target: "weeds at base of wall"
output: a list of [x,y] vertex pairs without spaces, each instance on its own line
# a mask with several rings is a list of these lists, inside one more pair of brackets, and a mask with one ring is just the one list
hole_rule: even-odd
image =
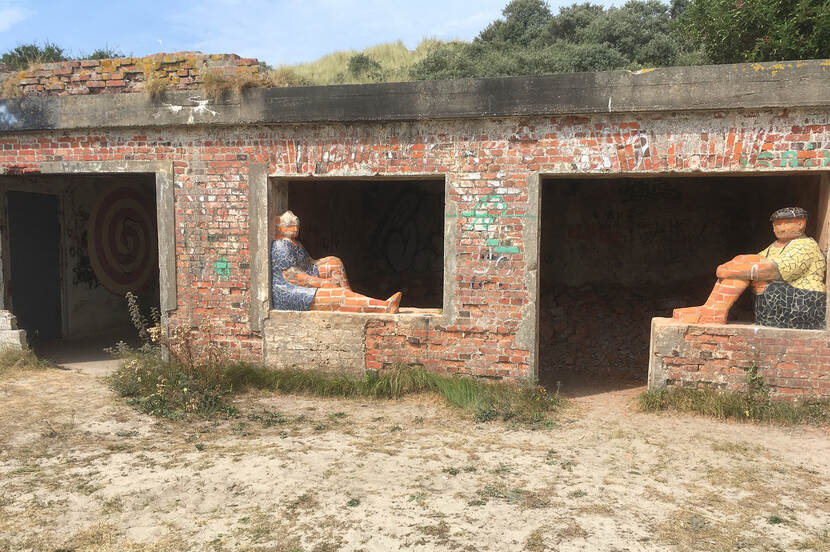
[[638,397],[639,409],[646,412],[656,412],[669,410],[683,412],[692,412],[721,419],[784,424],[795,424],[802,423],[822,425],[830,423],[830,400],[801,400],[790,402],[771,400],[767,394],[754,392],[750,393],[732,393],[722,392],[712,389],[697,389],[676,387],[663,390],[645,392]]
[[[166,336],[161,328],[158,310],[151,310],[152,323],[143,315],[135,295],[129,292],[126,296],[131,321],[144,344],[136,349],[121,342],[108,351],[123,362],[110,378],[113,389],[128,402],[148,414],[174,419],[192,417],[239,416],[231,397],[249,389],[324,397],[392,399],[415,393],[435,393],[443,397],[448,404],[472,412],[477,421],[484,422],[498,419],[541,426],[549,422],[545,414],[559,408],[565,402],[558,393],[550,394],[541,386],[493,383],[469,377],[436,374],[413,366],[399,365],[383,372],[367,371],[362,378],[312,369],[277,369],[251,363],[230,361],[226,352],[217,346],[209,322],[197,329],[183,326],[172,328]],[[169,351],[170,360],[163,359],[162,349]]]
[[478,422],[501,420],[534,425],[547,423],[547,414],[561,407],[565,400],[555,394],[550,395],[541,387],[486,382],[463,376],[446,376],[407,366],[398,366],[383,373],[367,372],[362,378],[349,375],[341,375],[310,369],[273,369],[266,366],[246,363],[222,363],[187,365],[174,360],[164,361],[154,352],[139,353],[132,351],[123,357],[123,362],[111,378],[112,388],[130,404],[149,414],[172,419],[190,418],[235,417],[239,414],[232,401],[233,396],[251,389],[323,397],[374,399],[398,399],[408,394],[435,393],[443,397],[448,404],[470,412]]
[[11,373],[21,371],[43,369],[49,367],[49,363],[47,361],[40,359],[28,348],[21,349],[5,348],[0,350],[0,378]]

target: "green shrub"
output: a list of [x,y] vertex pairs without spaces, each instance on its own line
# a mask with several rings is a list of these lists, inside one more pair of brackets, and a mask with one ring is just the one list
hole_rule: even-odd
[[121,365],[111,377],[111,385],[119,395],[128,399],[128,403],[137,407],[147,414],[174,419],[178,419],[193,416],[209,418],[219,414],[234,415],[236,412],[229,400],[231,389],[227,382],[223,366],[209,363],[186,365],[174,360],[164,361],[159,351],[143,352],[132,352],[122,359]]

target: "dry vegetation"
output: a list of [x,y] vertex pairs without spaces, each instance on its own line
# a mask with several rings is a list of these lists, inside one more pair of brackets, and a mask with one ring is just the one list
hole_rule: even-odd
[[[410,73],[412,66],[425,57],[442,42],[432,39],[425,39],[413,50],[409,50],[401,41],[376,45],[361,51],[336,51],[313,62],[294,65],[281,65],[267,73],[271,86],[296,86],[346,84],[363,84],[375,82],[399,82],[412,80]],[[361,59],[365,63],[354,63],[354,59]]]
[[399,400],[309,398],[258,391],[236,398],[238,417],[212,420],[171,421],[142,414],[114,394],[105,381],[74,371],[17,369],[3,374],[0,388],[0,551],[40,550],[89,551],[247,551],[530,550],[713,550],[830,550],[830,436],[826,427],[792,426],[785,428],[726,422],[683,415],[639,413],[632,404],[638,389],[577,399],[556,415],[554,424],[532,427],[504,422],[477,423],[471,413],[448,406],[434,395],[412,395]]

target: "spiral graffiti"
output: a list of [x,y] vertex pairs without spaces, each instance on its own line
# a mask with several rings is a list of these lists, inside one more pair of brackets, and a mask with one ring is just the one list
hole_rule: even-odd
[[89,218],[88,247],[90,261],[97,277],[108,290],[119,295],[144,288],[154,274],[157,263],[157,237],[153,202],[137,188],[124,186],[110,190],[101,197],[93,208]]

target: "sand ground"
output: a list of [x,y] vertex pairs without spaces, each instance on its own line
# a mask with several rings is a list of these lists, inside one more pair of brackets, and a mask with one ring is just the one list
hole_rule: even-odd
[[0,383],[0,551],[36,550],[361,551],[473,551],[830,550],[830,433],[827,428],[758,426],[683,415],[638,413],[631,402],[641,388],[579,394],[548,428],[530,429],[501,422],[479,423],[428,395],[381,403],[256,394],[239,397],[240,419],[203,422],[170,422],[141,415],[113,394],[95,371],[49,369],[12,374]]

